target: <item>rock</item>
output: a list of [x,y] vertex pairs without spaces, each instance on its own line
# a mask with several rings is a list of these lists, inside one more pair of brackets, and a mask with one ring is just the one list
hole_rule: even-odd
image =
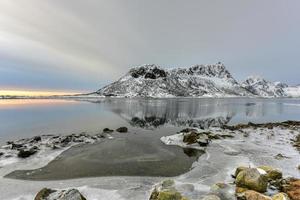
[[272,200],[290,200],[290,199],[287,194],[283,193],[279,193],[275,195],[272,197]]
[[12,142],[11,145],[11,149],[15,149],[20,150],[18,149],[23,148],[23,144],[17,144]]
[[178,191],[174,190],[165,190],[159,191],[156,189],[155,188],[151,195],[149,200],[183,200],[186,198],[182,197],[182,196]]
[[237,187],[247,188],[251,190],[254,190],[258,192],[265,192],[267,188],[268,184],[268,178],[267,180],[266,174],[262,174],[255,168],[250,168],[243,170],[240,172],[238,174],[235,181]]
[[0,152],[0,157],[3,155],[5,154],[2,152]]
[[34,200],[43,200],[48,199],[46,198],[50,196],[49,195],[57,191],[55,190],[53,190],[48,188],[44,188],[38,192],[37,195],[36,195]]
[[37,142],[41,141],[41,136],[37,136],[33,137],[32,141]]
[[262,169],[265,171],[266,171],[268,180],[274,180],[281,179],[282,177],[282,172],[280,170],[272,168],[273,167],[267,166],[260,166],[257,168]]
[[36,152],[37,154],[37,150],[34,148],[30,148],[32,149],[26,150],[21,149],[18,154],[18,157],[23,158],[25,158],[30,157],[30,156],[35,154]]
[[198,130],[191,128],[187,128],[185,129],[184,129],[179,132],[184,133],[193,132],[191,131],[195,132]]
[[108,128],[104,128],[103,131],[103,133],[110,133],[114,131],[114,130]]
[[287,185],[283,187],[283,191],[286,193],[287,193],[291,200],[300,200],[300,179],[295,179],[288,181]]
[[249,189],[241,187],[236,187],[235,193],[238,194],[243,193],[249,190]]
[[118,132],[123,133],[124,133],[128,132],[128,128],[126,127],[121,127],[115,130]]
[[202,147],[206,147],[209,143],[210,141],[207,135],[201,135],[201,137],[197,139],[197,143]]
[[184,135],[183,140],[184,143],[191,144],[197,143],[198,135],[197,133],[193,131],[194,132],[191,132],[187,134]]
[[258,192],[251,190],[246,191],[243,195],[243,196],[245,199],[246,200],[272,200],[272,198],[264,195]]
[[249,167],[241,166],[237,168],[234,174],[234,178],[235,176],[236,178],[239,173],[240,172],[244,170],[249,169]]
[[286,156],[283,156],[285,155],[278,153],[280,154],[278,154],[275,156],[274,157],[275,159],[280,160],[290,158]]
[[86,199],[77,189],[73,189],[63,190],[59,191],[46,188],[44,188],[37,194],[34,200],[86,200]]
[[214,195],[208,195],[203,198],[201,199],[204,200],[221,200],[218,196]]

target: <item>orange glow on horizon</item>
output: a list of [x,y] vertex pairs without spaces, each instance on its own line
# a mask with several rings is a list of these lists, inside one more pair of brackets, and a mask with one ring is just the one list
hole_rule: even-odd
[[72,95],[82,93],[80,92],[76,92],[58,91],[45,91],[23,90],[1,90],[0,88],[0,96],[4,95],[13,96],[45,96],[62,95]]

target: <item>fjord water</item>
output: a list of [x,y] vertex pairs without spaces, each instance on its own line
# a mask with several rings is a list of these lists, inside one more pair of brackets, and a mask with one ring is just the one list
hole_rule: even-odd
[[[162,99],[131,99],[105,98],[107,99],[78,101],[72,100],[0,100],[0,138],[1,144],[8,140],[19,139],[36,135],[47,134],[67,134],[84,132],[91,133],[100,133],[104,127],[115,128],[122,126],[130,127],[130,129],[138,132],[146,130],[154,134],[163,127],[180,129],[180,127],[191,126],[203,126],[216,125],[224,123],[234,124],[239,123],[256,122],[260,123],[273,121],[294,120],[299,120],[300,112],[300,99],[265,99],[243,98],[210,99],[186,98]],[[174,133],[170,129],[169,134]]]
[[[0,128],[1,144],[8,140],[24,138],[44,134],[65,134],[85,132],[91,134],[101,133],[103,128],[107,127],[113,129],[123,126],[129,127],[129,133],[111,133],[112,140],[105,140],[100,143],[76,146],[68,150],[40,170],[16,171],[7,176],[13,178],[36,180],[53,180],[100,176],[177,176],[190,170],[193,164],[204,153],[189,149],[182,149],[181,147],[164,145],[160,140],[161,136],[172,135],[186,127],[208,128],[214,126],[221,126],[225,124],[248,123],[249,121],[259,123],[274,121],[299,120],[300,112],[300,99],[261,99],[237,98],[215,99],[178,98],[170,99],[136,99],[105,98],[99,99],[75,101],[71,100],[10,100],[1,102],[0,117],[2,124]],[[219,159],[219,163],[215,163],[214,166],[222,165],[225,160]],[[218,147],[210,149],[217,155]],[[206,174],[210,173],[204,170]]]

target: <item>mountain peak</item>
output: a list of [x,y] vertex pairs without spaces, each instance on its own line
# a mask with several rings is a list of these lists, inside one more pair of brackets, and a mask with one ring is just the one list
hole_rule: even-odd
[[152,79],[163,78],[167,76],[167,72],[159,66],[154,64],[144,64],[144,65],[133,67],[134,68],[130,69],[129,74],[134,78],[138,78],[143,77],[146,79]]

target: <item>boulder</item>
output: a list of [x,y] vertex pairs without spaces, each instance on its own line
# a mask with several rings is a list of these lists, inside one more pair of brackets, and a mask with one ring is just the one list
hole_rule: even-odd
[[183,140],[184,143],[191,144],[197,143],[197,140],[199,136],[197,135],[199,134],[193,131],[189,133],[184,135]]
[[33,200],[44,200],[48,198],[50,194],[54,193],[55,192],[57,191],[55,190],[54,190],[47,188],[43,188],[43,189],[39,191],[35,197],[35,199]]
[[44,188],[37,194],[34,200],[86,200],[86,199],[77,189],[59,190],[61,191],[49,189],[48,188]]
[[272,200],[290,200],[290,199],[286,193],[279,193],[275,195],[272,197]]
[[262,174],[255,168],[249,168],[244,170],[243,170],[240,172],[238,174],[235,181],[236,185],[236,186],[249,189],[250,190],[254,190],[258,192],[265,192],[267,188],[268,184],[268,180],[266,176],[266,174]]
[[21,149],[18,153],[18,157],[22,158],[26,158],[32,156],[30,155],[35,155],[33,154],[37,153],[37,149],[36,148],[32,148],[28,150],[25,150]]
[[244,170],[249,169],[249,167],[242,166],[238,166],[240,167],[236,168],[234,175],[234,177],[238,177],[237,176],[239,173],[240,172]]
[[124,133],[128,132],[128,128],[126,127],[121,127],[115,130],[118,132],[123,133]]
[[104,128],[103,131],[103,133],[110,133],[114,131],[114,130],[108,128]]
[[173,189],[171,189],[163,190],[159,191],[155,188],[151,195],[149,200],[183,200],[187,198],[182,197],[182,195],[177,191]]
[[273,167],[267,166],[260,166],[257,168],[262,169],[267,173],[266,175],[269,181],[270,180],[274,180],[281,179],[282,177],[282,172],[280,170],[272,168]]
[[41,137],[42,136],[36,136],[32,138],[33,143],[34,142],[38,142],[42,140]]
[[262,194],[258,192],[251,190],[247,190],[249,191],[244,192],[243,196],[245,200],[272,200],[272,198]]
[[284,187],[283,185],[283,190],[286,194],[287,193],[291,200],[300,200],[300,179],[295,179],[288,181],[288,182]]

